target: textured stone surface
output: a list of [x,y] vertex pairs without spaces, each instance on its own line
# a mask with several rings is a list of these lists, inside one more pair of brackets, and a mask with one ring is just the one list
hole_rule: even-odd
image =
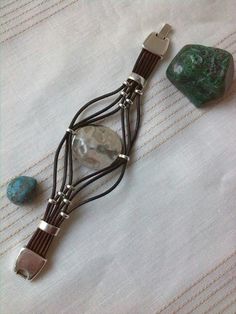
[[116,132],[107,127],[93,125],[84,127],[78,130],[73,140],[73,149],[75,157],[85,166],[92,169],[98,170],[108,166],[116,160],[122,149],[122,144],[120,138]]
[[35,191],[37,185],[37,181],[34,178],[26,176],[20,176],[11,180],[7,188],[7,196],[9,200],[15,204],[20,205],[26,202],[31,199]]
[[231,84],[233,79],[234,66],[232,54],[224,50],[200,45],[187,45],[182,48],[169,65],[166,72],[167,77],[184,95],[188,97],[191,102],[198,107],[217,99],[223,96]]

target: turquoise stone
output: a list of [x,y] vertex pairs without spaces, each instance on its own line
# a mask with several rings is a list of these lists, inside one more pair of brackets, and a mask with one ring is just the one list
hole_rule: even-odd
[[26,202],[31,199],[35,191],[37,185],[37,181],[34,178],[26,176],[20,176],[11,180],[8,185],[7,190],[7,196],[10,201],[15,204],[20,205]]
[[173,84],[178,89],[196,106],[200,107],[223,96],[229,88],[233,80],[234,64],[232,55],[228,52],[221,49],[199,45],[185,45],[174,58],[168,67],[166,73],[167,77]]

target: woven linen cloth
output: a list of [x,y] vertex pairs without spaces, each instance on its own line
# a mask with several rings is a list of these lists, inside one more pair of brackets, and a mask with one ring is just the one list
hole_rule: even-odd
[[[0,79],[1,109],[0,264],[1,296],[1,314],[30,313],[142,314],[157,313],[236,313],[236,89],[235,81],[224,99],[204,109],[196,109],[165,77],[166,66],[184,44],[199,44],[223,48],[236,55],[235,0],[184,1],[180,0],[100,1],[65,0],[0,0],[1,31],[1,75]],[[170,35],[171,47],[163,62],[158,66],[147,87],[142,107],[142,127],[125,176],[119,187],[106,197],[84,206],[70,217],[51,247],[47,265],[38,278],[32,282],[24,280],[13,272],[14,262],[21,247],[25,245],[38,225],[50,193],[53,156],[55,149],[74,114],[86,101],[117,88],[128,76],[140,51],[142,42],[150,32],[160,30],[163,21],[171,24],[174,30]],[[12,178],[21,174],[33,176],[39,181],[38,199],[27,206],[18,207],[10,203],[6,197],[7,182]],[[119,117],[115,117],[107,124],[119,132]],[[95,190],[102,191],[109,182],[103,181]],[[62,175],[62,164],[59,168],[59,182]]]

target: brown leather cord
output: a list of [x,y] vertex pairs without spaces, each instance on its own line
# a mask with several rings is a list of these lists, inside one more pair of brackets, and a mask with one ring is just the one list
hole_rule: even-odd
[[151,73],[154,69],[156,65],[161,58],[161,57],[150,52],[145,49],[142,49],[141,53],[140,53],[138,58],[134,66],[133,71],[135,73],[141,76],[147,80]]

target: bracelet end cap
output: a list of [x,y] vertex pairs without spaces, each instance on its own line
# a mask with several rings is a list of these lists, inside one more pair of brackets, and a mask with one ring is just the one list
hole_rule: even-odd
[[23,247],[20,251],[17,257],[14,269],[15,273],[21,276],[25,279],[30,280],[30,281],[34,279],[42,269],[48,260],[29,249],[25,247]]

